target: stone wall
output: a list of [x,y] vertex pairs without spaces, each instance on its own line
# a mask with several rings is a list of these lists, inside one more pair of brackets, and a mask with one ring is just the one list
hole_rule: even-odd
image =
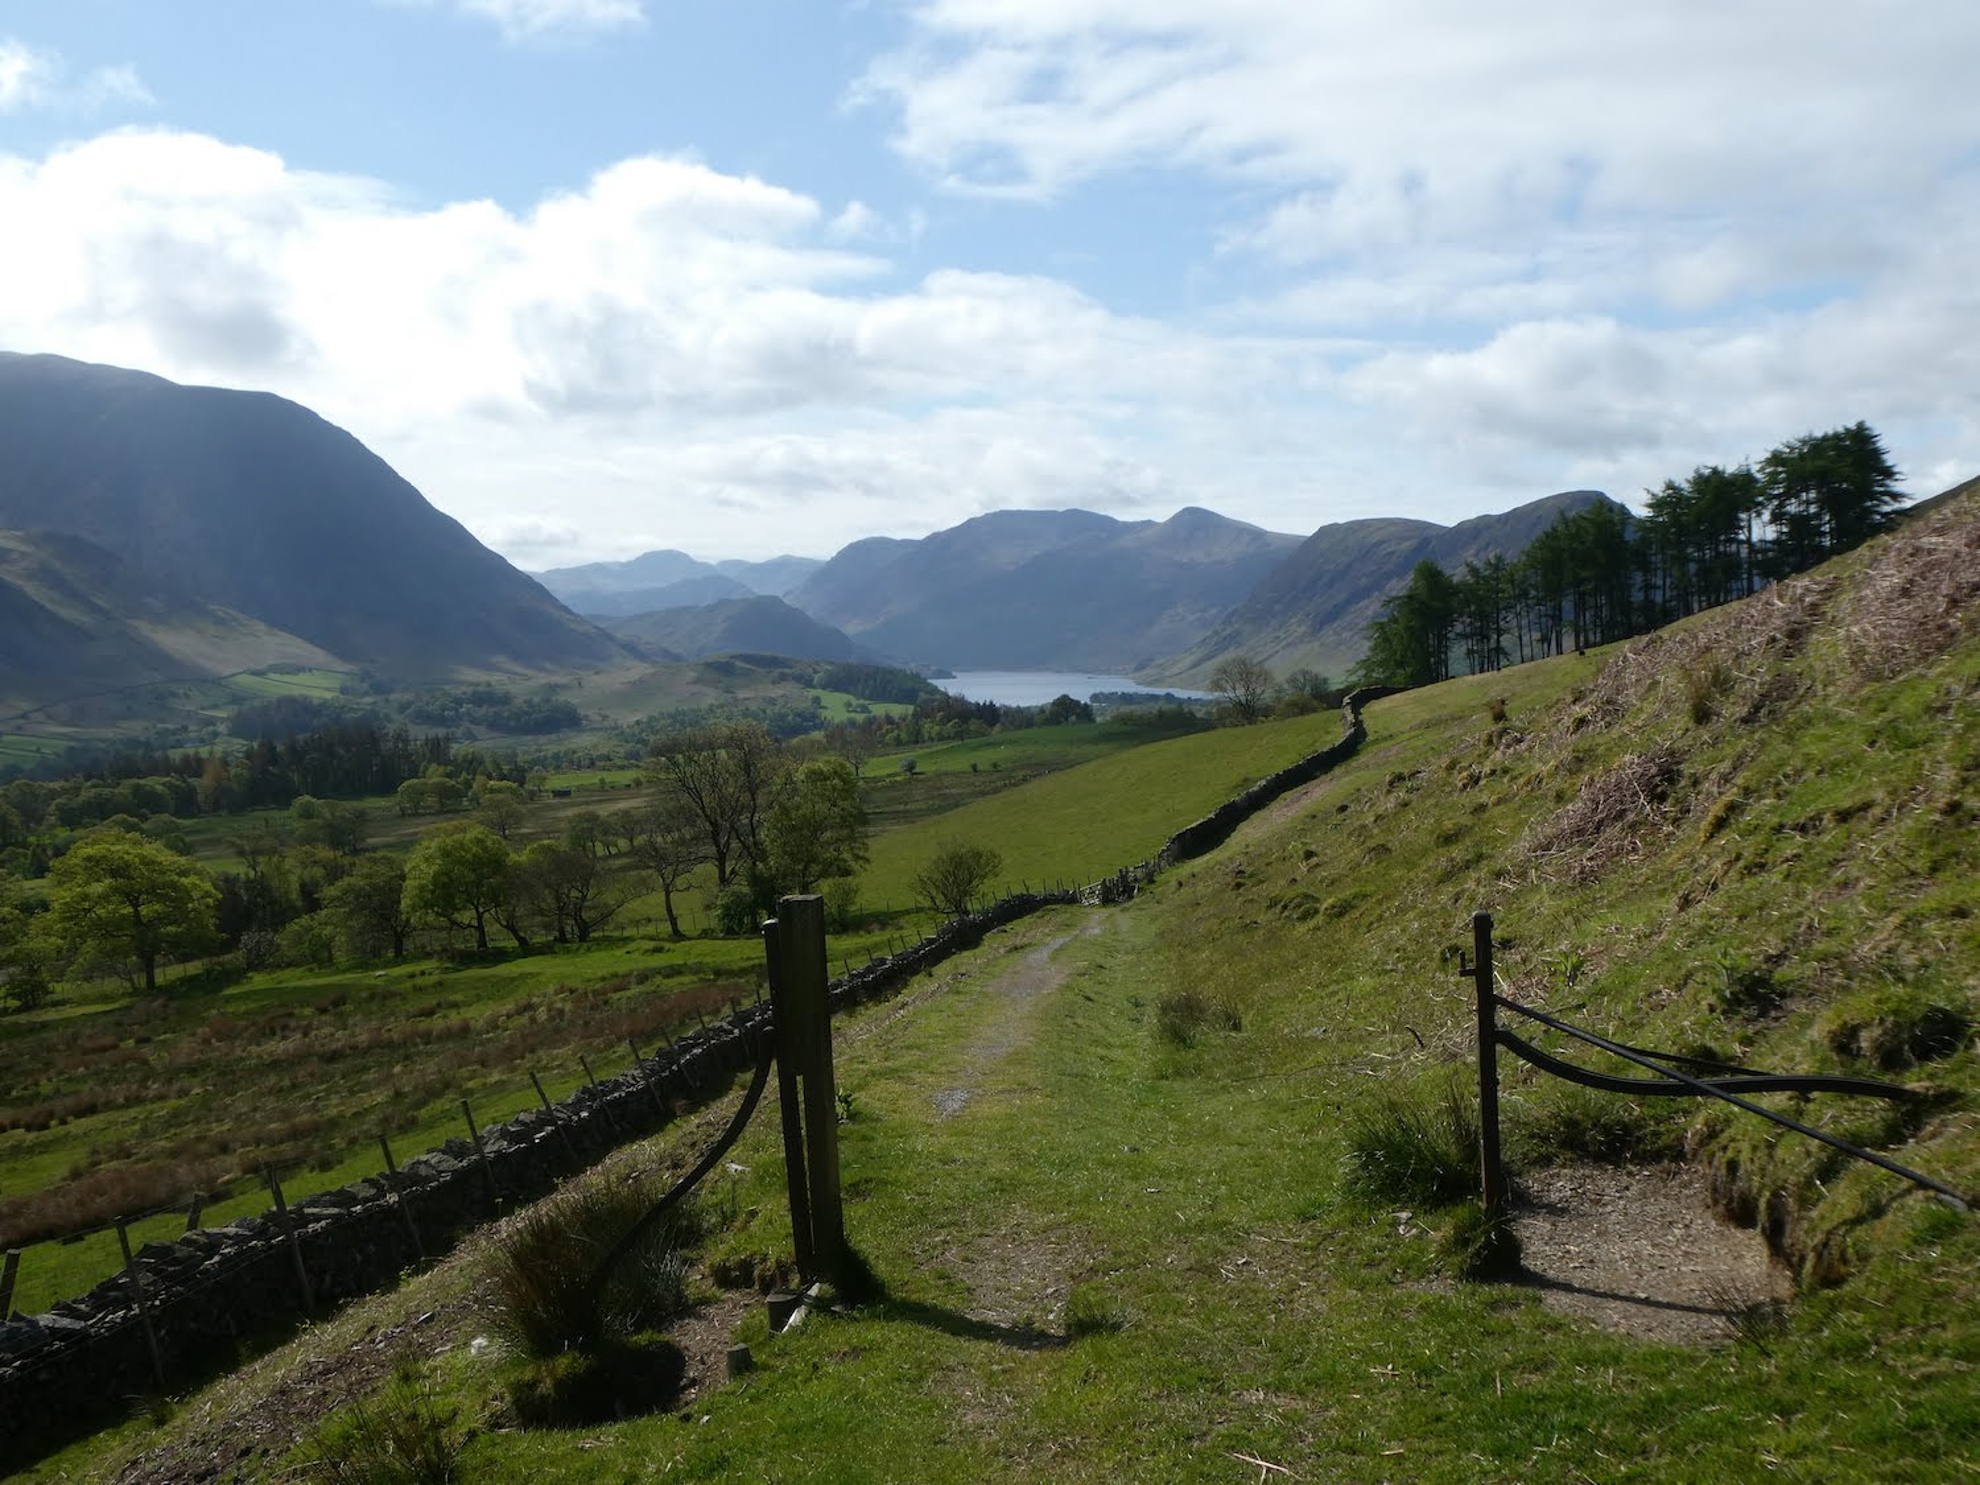
[[[170,1243],[147,1243],[134,1255],[143,1304],[127,1271],[38,1316],[0,1324],[0,1460],[82,1426],[133,1397],[183,1384],[261,1327],[391,1287],[408,1268],[444,1253],[477,1225],[540,1196],[626,1142],[650,1135],[754,1065],[769,1030],[769,1007],[758,1003],[683,1038],[636,1069],[580,1090],[551,1110],[531,1110],[482,1133],[480,1148],[459,1137],[386,1173],[215,1229],[192,1231]],[[1341,741],[1267,777],[1169,839],[1155,857],[1085,887],[1011,895],[980,912],[951,920],[926,939],[832,981],[829,992],[835,1010],[873,1000],[981,942],[989,932],[1050,905],[1122,902],[1166,868],[1215,848],[1247,817],[1352,755],[1365,736],[1358,708],[1388,691],[1362,690],[1343,703],[1347,730]]]

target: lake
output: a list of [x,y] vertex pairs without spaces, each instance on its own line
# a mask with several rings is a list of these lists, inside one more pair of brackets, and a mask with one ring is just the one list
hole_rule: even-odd
[[982,671],[960,672],[951,677],[932,680],[933,684],[951,694],[964,696],[973,701],[991,701],[1000,705],[1043,706],[1062,694],[1087,702],[1096,692],[1127,691],[1159,695],[1165,691],[1183,698],[1204,699],[1208,693],[1177,687],[1151,687],[1126,676],[1062,672]]

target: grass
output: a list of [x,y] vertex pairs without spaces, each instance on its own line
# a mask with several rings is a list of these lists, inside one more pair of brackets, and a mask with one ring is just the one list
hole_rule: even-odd
[[[1454,972],[1476,908],[1496,914],[1501,992],[1625,1040],[1789,1070],[1874,1066],[1889,1026],[1924,1027],[1920,1002],[1971,1018],[1980,969],[1980,833],[1966,827],[1980,768],[1980,644],[1971,640],[1871,686],[1823,617],[1796,629],[1794,588],[1631,646],[1401,695],[1371,707],[1369,744],[1293,809],[1275,810],[1120,909],[1037,914],[916,984],[913,1003],[876,1006],[838,1025],[838,1079],[859,1113],[839,1128],[848,1231],[879,1280],[873,1298],[771,1338],[759,1311],[740,1324],[759,1364],[746,1380],[705,1390],[688,1410],[593,1425],[583,1437],[483,1428],[460,1457],[473,1479],[1241,1480],[1279,1466],[1301,1479],[1952,1479],[1980,1471],[1980,1222],[1742,1114],[1688,1105],[1673,1117],[1693,1158],[1717,1164],[1727,1195],[1768,1209],[1800,1291],[1763,1337],[1708,1351],[1634,1341],[1555,1314],[1526,1286],[1450,1280],[1489,1239],[1469,1204],[1413,1205],[1409,1222],[1356,1186],[1358,1134],[1392,1105],[1431,1110],[1470,1057],[1471,986]],[[1980,1187],[1980,1048],[1904,1033],[1905,1077],[1933,1093],[1912,1113],[1830,1096],[1770,1101],[1972,1191]],[[1245,768],[1185,752],[1190,737],[1041,780],[1028,840],[1075,859],[1086,846],[1075,800],[1136,838],[1145,794]],[[733,1223],[709,1239],[709,1274],[772,1272],[791,1252],[775,1111],[765,1108],[713,1180]],[[1186,1043],[1162,1031],[1162,1004],[1188,994],[1232,1008],[1235,1023]],[[1023,829],[1002,794],[953,810],[1008,855]],[[486,1424],[497,1375],[461,1361],[445,1398]],[[59,1467],[105,1475],[140,1442],[127,1430]],[[1565,1106],[1520,1155],[1535,1163],[1573,1154]],[[1717,655],[1729,677],[1698,722],[1684,679]],[[1544,1109],[1554,1095],[1506,1056],[1508,1101]],[[1615,792],[1653,751],[1671,755],[1656,791]],[[380,1303],[379,1316],[419,1312],[439,1273]],[[677,1164],[695,1148],[686,1134],[642,1157]],[[458,1358],[467,1331],[424,1342]]]

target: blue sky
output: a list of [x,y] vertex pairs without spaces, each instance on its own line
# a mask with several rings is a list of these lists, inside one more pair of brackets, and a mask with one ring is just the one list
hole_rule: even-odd
[[1600,487],[1625,500],[1700,463],[1755,458],[1789,435],[1868,418],[1921,495],[1980,471],[1980,112],[1969,100],[1980,12],[1969,0],[1764,0],[1602,7],[1564,0],[871,0],[843,5],[776,0],[9,0],[0,18],[0,343],[291,396],[357,434],[490,545],[530,568],[678,547],[705,558],[829,552],[865,534],[917,535],[995,508],[1080,506],[1143,519],[1199,504],[1285,532],[1376,514],[1454,521],[1565,488]]

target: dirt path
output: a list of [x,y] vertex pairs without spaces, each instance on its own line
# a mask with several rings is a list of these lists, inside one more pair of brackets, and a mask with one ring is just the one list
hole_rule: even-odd
[[1065,982],[1071,970],[1052,961],[1070,941],[1100,933],[1108,920],[1098,914],[1074,930],[1055,937],[1026,952],[1020,960],[997,973],[982,990],[993,999],[994,1010],[988,1023],[965,1048],[953,1073],[955,1081],[933,1095],[939,1119],[958,1114],[977,1093],[985,1073],[1019,1047],[1029,1034],[1029,1007],[1036,1001]]

